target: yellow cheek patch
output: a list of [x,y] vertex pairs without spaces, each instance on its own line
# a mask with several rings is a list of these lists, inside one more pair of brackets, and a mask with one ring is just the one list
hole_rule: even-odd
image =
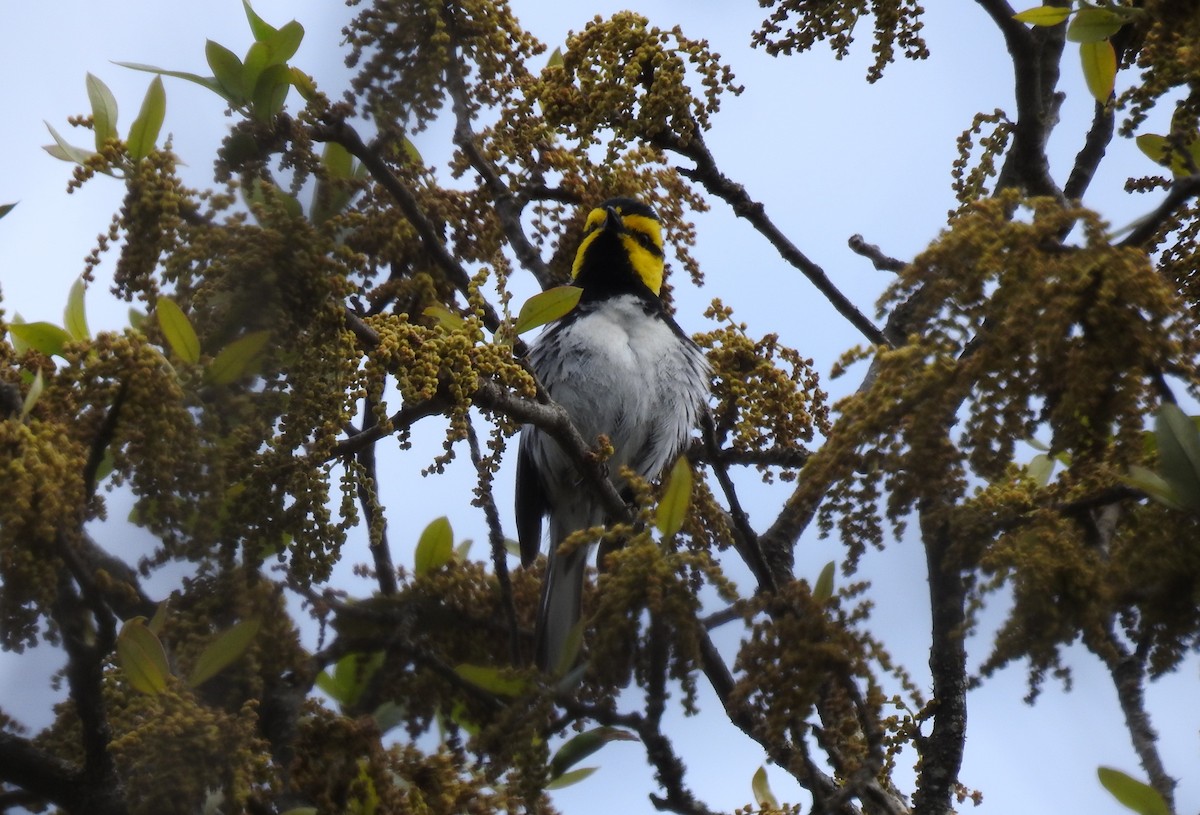
[[653,218],[642,215],[631,214],[621,217],[627,229],[647,235],[651,238],[654,245],[661,251],[663,242],[660,223]]
[[664,263],[662,256],[651,252],[635,238],[628,234],[621,234],[620,237],[634,270],[644,283],[656,296],[660,294],[663,279]]

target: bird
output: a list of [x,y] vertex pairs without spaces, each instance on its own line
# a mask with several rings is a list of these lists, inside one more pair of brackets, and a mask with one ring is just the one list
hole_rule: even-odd
[[[564,408],[585,441],[607,436],[613,453],[606,463],[609,478],[623,494],[627,486],[620,474],[623,466],[651,481],[677,460],[708,408],[711,369],[703,352],[682,330],[660,299],[664,270],[663,228],[654,209],[637,199],[618,196],[589,210],[572,267],[573,284],[583,290],[575,308],[547,326],[530,346],[526,360],[551,399]],[[569,670],[562,664],[569,640],[582,615],[581,604],[588,554],[586,545],[561,556],[556,549],[574,531],[612,523],[602,501],[553,438],[533,424],[523,426],[519,442],[515,492],[515,515],[522,562],[527,568],[536,560],[541,546],[543,519],[549,518],[549,548],[535,632],[535,662],[541,671]]]

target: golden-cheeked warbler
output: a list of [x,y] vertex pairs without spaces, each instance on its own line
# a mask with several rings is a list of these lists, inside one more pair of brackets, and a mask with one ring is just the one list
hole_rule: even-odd
[[[573,267],[574,284],[583,289],[578,307],[545,329],[529,350],[529,363],[552,399],[564,407],[584,439],[593,441],[603,433],[614,451],[606,466],[615,485],[622,490],[621,468],[628,467],[642,477],[653,480],[680,455],[705,409],[709,392],[709,366],[703,354],[666,311],[659,298],[664,268],[662,229],[656,214],[649,206],[628,198],[614,198],[589,212]],[[543,517],[549,516],[550,547],[536,631],[536,659],[543,671],[559,666],[570,633],[581,618],[581,599],[588,554],[586,546],[560,557],[555,550],[570,533],[610,522],[601,502],[552,438],[531,424],[520,435],[516,484],[516,520],[523,564],[530,565],[539,552]]]

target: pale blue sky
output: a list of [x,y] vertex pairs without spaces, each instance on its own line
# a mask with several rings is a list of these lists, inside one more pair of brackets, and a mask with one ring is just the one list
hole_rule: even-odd
[[[863,79],[870,56],[870,30],[861,31],[854,56],[841,64],[824,51],[777,61],[747,46],[763,12],[750,0],[658,0],[638,4],[640,11],[665,29],[679,22],[688,36],[708,39],[747,87],[744,96],[726,99],[707,139],[723,170],[758,198],[785,232],[869,314],[888,279],[846,248],[846,238],[857,232],[896,257],[911,257],[935,236],[951,206],[950,173],[956,138],[977,111],[1012,107],[1008,59],[999,34],[974,3],[931,0],[926,32],[934,57],[926,63],[893,65],[880,83],[869,87]],[[91,71],[110,85],[120,105],[122,131],[135,115],[150,77],[115,66],[111,61],[132,61],[204,73],[203,42],[211,37],[241,54],[250,42],[239,0],[187,4],[118,0],[103,7],[79,0],[50,4],[8,2],[0,13],[0,108],[5,112],[0,155],[0,203],[21,202],[0,224],[0,279],[6,312],[18,311],[28,320],[60,320],[67,291],[123,194],[119,184],[102,178],[71,197],[63,192],[71,170],[39,149],[50,141],[43,119],[79,144],[91,137],[66,126],[66,116],[86,111],[85,73]],[[985,792],[981,813],[1124,812],[1095,782],[1095,767],[1105,763],[1140,775],[1108,680],[1094,660],[1078,653],[1073,694],[1049,684],[1036,708],[1023,705],[1024,671],[1013,667],[973,694],[964,782]],[[861,340],[750,228],[719,205],[699,220],[699,256],[710,282],[702,292],[676,280],[680,322],[691,332],[705,328],[700,313],[709,298],[719,295],[755,333],[780,332],[784,342],[813,357],[823,376],[840,353]],[[867,557],[863,573],[876,581],[875,629],[924,685],[926,622],[923,557],[913,541]],[[731,809],[751,801],[750,777],[764,759],[748,740],[727,724],[710,697],[707,714],[679,722],[675,730],[697,794],[715,808]],[[450,514],[459,536],[485,540],[482,520],[463,512],[465,474],[461,466],[445,478],[383,483],[397,561],[409,563],[415,534],[436,515]],[[555,797],[567,813],[651,812],[646,793],[655,790],[639,744],[615,743],[597,756],[600,773]],[[259,0],[256,10],[275,25],[296,17],[309,32],[294,61],[334,96],[346,83],[339,33],[349,11],[331,0]],[[167,124],[191,186],[208,186],[214,150],[229,123],[216,96],[181,81],[167,80]],[[1150,688],[1169,771],[1182,775],[1195,767],[1198,714],[1190,703],[1176,710],[1175,700],[1195,699],[1195,665]],[[1153,205],[1120,192],[1124,176],[1148,173],[1151,167],[1129,143],[1116,143],[1087,200],[1116,225],[1126,224]],[[0,705],[43,725],[41,690],[58,657],[49,653],[0,658]],[[606,15],[627,5],[610,0],[576,3],[513,0],[512,6],[529,29],[552,48],[597,13]],[[1052,148],[1060,182],[1081,141],[1092,111],[1072,54],[1067,55],[1062,87],[1070,94]],[[104,273],[87,297],[92,330],[122,328],[128,307],[108,294]],[[771,517],[788,487],[757,488],[753,474],[742,480],[749,511],[760,525]],[[811,579],[828,560],[841,558],[835,541],[804,540],[796,570]],[[137,533],[114,525],[96,535],[119,554],[135,543]],[[1200,783],[1185,778],[1178,797],[1181,812],[1200,809]],[[776,767],[767,771],[780,800],[797,800],[797,787]],[[416,143],[427,159],[447,154],[436,128]],[[437,431],[412,454],[424,465],[440,449]],[[826,386],[836,393],[855,386],[860,371]],[[503,509],[511,491],[511,471],[497,483]],[[974,642],[973,665],[984,657],[985,644]],[[411,458],[397,465],[398,473],[414,472]],[[518,289],[530,295],[534,283],[526,278]],[[350,552],[348,562],[366,560],[365,554]]]

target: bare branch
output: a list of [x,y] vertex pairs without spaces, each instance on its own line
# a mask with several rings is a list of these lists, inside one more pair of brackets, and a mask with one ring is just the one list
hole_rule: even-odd
[[1112,106],[1096,101],[1092,124],[1086,136],[1084,144],[1077,156],[1070,175],[1063,191],[1066,198],[1072,201],[1081,199],[1088,188],[1114,134],[1115,118]]
[[492,490],[492,474],[483,460],[474,424],[468,421],[467,430],[471,459],[478,475],[478,482],[475,490],[476,502],[483,510],[488,527],[489,545],[507,619],[510,639],[510,660],[512,665],[519,666],[523,664],[520,647],[520,633],[507,560],[507,549],[499,514]]
[[[378,477],[374,445],[361,446],[357,454],[357,461],[361,470],[360,477],[356,479],[359,500],[369,531],[369,546],[374,562],[376,577],[381,593],[386,596],[394,595],[397,590],[397,580],[387,535],[386,520],[383,516],[379,500]],[[377,425],[374,400],[368,396],[363,402],[363,433],[368,432]]]
[[861,255],[871,260],[875,268],[880,271],[898,272],[904,269],[907,264],[903,261],[889,256],[883,253],[878,246],[867,243],[864,237],[860,234],[854,234],[848,240],[849,248],[857,254]]
[[1153,212],[1139,220],[1136,226],[1119,245],[1138,247],[1145,245],[1174,215],[1178,209],[1193,198],[1200,194],[1200,173],[1176,179],[1172,184],[1165,199]]
[[680,174],[699,183],[709,192],[727,203],[738,217],[744,218],[772,244],[784,260],[803,273],[840,314],[845,318],[871,342],[877,345],[888,344],[882,333],[832,282],[822,268],[805,256],[782,232],[766,214],[764,206],[750,197],[743,186],[733,181],[722,173],[700,135],[698,126],[694,135],[686,144],[669,134],[658,137],[658,146],[692,160],[695,166],[691,168],[679,168]]

